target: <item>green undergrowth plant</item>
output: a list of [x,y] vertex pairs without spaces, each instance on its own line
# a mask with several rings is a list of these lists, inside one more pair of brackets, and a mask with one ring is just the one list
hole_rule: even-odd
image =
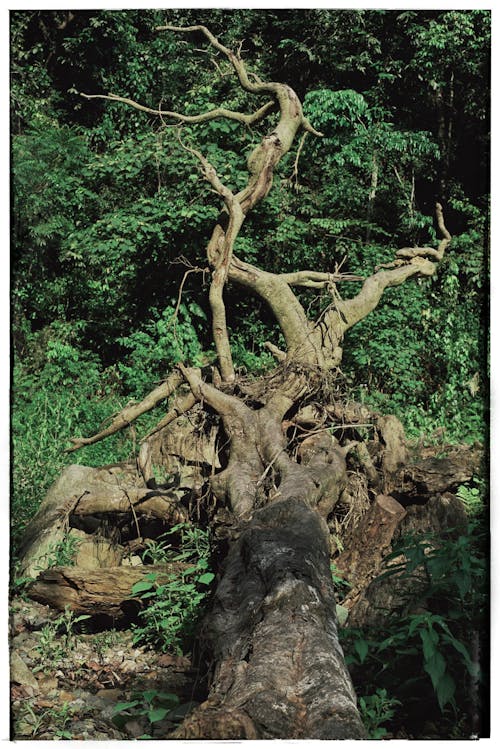
[[[121,731],[129,720],[145,718],[149,726],[149,730],[152,732],[156,723],[166,720],[176,723],[182,720],[193,708],[197,703],[190,701],[181,704],[179,697],[175,694],[156,690],[134,691],[129,701],[117,703],[113,711],[113,722]],[[154,738],[150,733],[145,733],[138,738],[144,740]]]
[[74,566],[75,562],[75,557],[82,540],[68,534],[66,534],[57,544],[51,544],[48,549],[45,557],[45,561],[42,569],[46,569],[61,566]]
[[76,708],[68,702],[63,702],[60,705],[35,711],[29,702],[25,702],[15,724],[16,728],[20,729],[21,725],[30,732],[30,739],[35,739],[39,738],[44,734],[49,734],[57,740],[70,740],[74,737],[70,728],[76,712]]
[[[35,348],[35,361],[30,365],[17,361],[13,368],[11,432],[12,436],[12,475],[11,516],[16,520],[12,527],[13,552],[15,556],[24,529],[37,510],[50,486],[66,466],[73,463],[95,466],[129,460],[135,456],[137,449],[134,426],[94,445],[90,445],[74,453],[64,453],[65,448],[69,446],[71,437],[92,434],[113,414],[121,410],[131,398],[122,392],[119,376],[108,368],[103,370],[94,357],[89,357],[70,346],[48,347],[58,355],[49,356],[45,345],[42,352]],[[140,428],[147,430],[159,418],[157,409],[140,418]],[[35,337],[31,336],[31,340],[36,343]]]
[[352,672],[355,685],[361,694],[375,694],[375,689],[384,689],[400,702],[396,715],[388,719],[393,728],[401,724],[419,731],[417,716],[423,712],[441,728],[443,737],[449,734],[458,714],[470,728],[484,681],[484,658],[480,657],[488,609],[486,532],[483,518],[469,520],[467,528],[450,533],[448,538],[406,536],[386,558],[386,568],[377,580],[381,583],[387,578],[408,594],[401,594],[400,609],[387,615],[380,627],[360,628],[344,628],[340,630],[347,663]]
[[394,698],[389,696],[386,689],[377,689],[375,693],[359,698],[358,703],[361,717],[368,734],[368,739],[377,740],[387,737],[388,730],[382,725],[389,721],[394,717],[397,706],[401,705],[400,701]]
[[75,629],[76,625],[80,624],[84,621],[90,619],[90,615],[77,615],[67,606],[64,611],[55,619],[43,626],[41,630],[38,644],[35,648],[39,654],[41,663],[35,667],[34,671],[42,670],[45,672],[49,672],[59,665],[62,661],[75,646],[77,635]]
[[[184,645],[193,635],[212,582],[215,576],[210,567],[210,543],[207,531],[184,524],[177,524],[154,545],[150,545],[144,552],[144,561],[177,564],[179,572],[172,572],[168,580],[160,582],[156,573],[151,573],[132,587],[131,596],[140,599],[143,605],[140,615],[140,622],[133,627],[134,633],[133,638],[135,643],[144,643],[163,652],[173,650],[178,654],[182,654]],[[172,543],[168,543],[169,536]]]

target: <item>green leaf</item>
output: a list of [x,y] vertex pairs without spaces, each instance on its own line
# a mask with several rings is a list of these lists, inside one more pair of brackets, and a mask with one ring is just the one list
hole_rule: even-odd
[[207,585],[211,583],[215,577],[214,573],[210,572],[206,572],[198,578],[198,582],[202,584]]
[[131,592],[133,596],[139,593],[151,590],[154,586],[154,584],[150,582],[141,580],[133,585]]
[[437,651],[437,644],[439,641],[439,637],[435,631],[431,628],[429,629],[421,629],[419,633],[422,641],[424,658],[426,661],[432,659]]
[[140,700],[133,700],[135,701],[118,703],[114,706],[113,711],[115,713],[120,713],[126,711],[135,707],[140,704]]
[[157,690],[146,690],[146,691],[142,693],[142,696],[145,701],[149,704],[151,704],[155,697],[159,694]]
[[443,711],[446,705],[453,702],[454,695],[456,688],[455,682],[449,673],[445,673],[439,682],[436,691],[438,701],[441,711]]
[[362,639],[358,640],[354,643],[354,647],[361,663],[363,663],[369,651],[368,641]]
[[158,707],[150,710],[147,714],[148,720],[152,723],[162,720],[168,713],[168,709],[163,707]]
[[435,651],[432,657],[424,662],[424,670],[429,674],[434,688],[437,694],[438,686],[446,671],[446,662],[443,656],[437,651]]
[[336,604],[336,613],[338,622],[340,626],[343,626],[347,620],[349,613],[348,609],[340,604]]

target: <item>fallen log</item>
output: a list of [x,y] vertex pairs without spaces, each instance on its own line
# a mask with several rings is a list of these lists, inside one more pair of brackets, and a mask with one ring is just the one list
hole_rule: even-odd
[[36,578],[39,573],[48,566],[48,560],[65,537],[70,527],[70,519],[102,513],[130,513],[132,518],[141,515],[158,518],[172,525],[187,520],[187,512],[179,505],[177,495],[152,491],[144,486],[143,480],[131,466],[121,465],[98,469],[80,465],[69,465],[50,488],[34,517],[26,528],[19,554],[20,561],[19,576]]
[[132,586],[152,573],[156,574],[158,583],[167,582],[176,573],[187,568],[186,564],[173,564],[110,567],[106,569],[92,570],[75,567],[56,567],[43,571],[36,580],[27,588],[27,594],[34,600],[62,611],[67,607],[76,613],[93,615],[104,614],[116,619],[120,619],[139,609],[139,599],[131,596]]
[[251,521],[242,525],[240,535],[227,556],[222,578],[202,632],[202,640],[209,648],[209,658],[217,664],[207,700],[188,717],[168,739],[270,739],[274,738],[315,739],[365,738],[365,732],[356,707],[356,699],[337,634],[335,595],[330,568],[327,526],[317,513],[300,500],[291,498],[273,503],[255,512]]
[[380,493],[368,510],[344,541],[346,551],[342,552],[335,561],[336,568],[350,583],[352,587],[343,604],[348,610],[354,605],[361,592],[380,571],[384,557],[390,548],[392,540],[400,523],[406,515],[406,510],[392,497]]
[[[397,572],[387,577],[379,575],[389,568],[381,557],[378,564],[374,569],[371,579],[366,579],[362,587],[357,584],[342,604],[349,610],[348,625],[354,627],[383,626],[387,618],[397,612],[401,614],[415,606],[422,604],[428,584],[428,577],[423,568],[417,568],[410,576]],[[433,545],[439,546],[439,539],[459,534],[466,526],[467,518],[463,505],[457,497],[449,493],[441,496],[432,497],[425,505],[412,505],[401,515],[392,535],[392,545],[407,538],[428,538]],[[404,554],[390,561],[390,565],[401,565],[406,561]],[[344,561],[343,569],[347,569]],[[386,546],[385,553],[389,550]]]

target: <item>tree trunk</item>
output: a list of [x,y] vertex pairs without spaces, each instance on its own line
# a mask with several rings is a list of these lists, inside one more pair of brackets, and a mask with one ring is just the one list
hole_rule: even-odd
[[241,534],[229,552],[210,615],[206,621],[203,634],[210,656],[216,664],[208,699],[180,727],[172,737],[187,739],[269,739],[273,738],[322,739],[365,738],[365,732],[356,707],[356,698],[338,639],[334,591],[330,568],[327,526],[317,513],[299,499],[282,499],[257,511],[250,522],[242,525]]

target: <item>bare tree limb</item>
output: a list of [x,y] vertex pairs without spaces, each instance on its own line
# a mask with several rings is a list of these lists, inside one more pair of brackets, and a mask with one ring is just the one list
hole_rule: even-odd
[[107,95],[101,94],[95,94],[91,95],[83,93],[79,94],[86,99],[103,99],[123,103],[134,108],[152,115],[174,119],[180,122],[188,124],[197,124],[220,118],[230,119],[249,126],[257,122],[267,115],[274,106],[274,101],[268,102],[252,114],[246,114],[219,107],[204,113],[197,115],[186,115],[171,111],[159,109],[154,109],[143,105],[129,98],[116,95],[111,93]]
[[234,368],[228,334],[225,307],[223,299],[223,290],[227,277],[232,255],[234,243],[243,223],[245,216],[238,200],[228,187],[223,184],[217,174],[215,169],[201,152],[181,143],[182,146],[197,157],[201,163],[204,176],[222,197],[229,213],[229,222],[217,255],[214,259],[214,268],[209,296],[212,314],[212,328],[214,341],[217,351],[221,375],[224,382],[233,382],[235,378]]
[[399,285],[412,276],[432,276],[435,272],[437,265],[423,255],[430,255],[434,260],[439,261],[443,258],[445,250],[451,240],[451,236],[445,226],[441,204],[436,203],[436,218],[442,237],[437,250],[430,248],[413,248],[414,252],[404,258],[409,256],[409,262],[404,262],[402,258],[393,262],[395,267],[380,270],[366,279],[359,293],[351,299],[343,300],[338,296],[335,310],[331,310],[325,317],[325,321],[334,337],[340,341],[346,331],[369,314],[378,304],[385,289]]
[[163,400],[172,394],[183,381],[183,377],[180,372],[174,371],[164,382],[138,403],[127,406],[114,417],[111,424],[106,428],[89,438],[81,437],[71,439],[73,446],[66,449],[65,452],[72,452],[77,450],[86,445],[93,444],[115,433],[128,426],[137,418],[155,407]]
[[166,415],[156,424],[156,426],[141,439],[141,443],[143,443],[152,436],[163,429],[182,415],[190,410],[194,406],[198,399],[190,391],[187,394],[177,397],[174,401]]

